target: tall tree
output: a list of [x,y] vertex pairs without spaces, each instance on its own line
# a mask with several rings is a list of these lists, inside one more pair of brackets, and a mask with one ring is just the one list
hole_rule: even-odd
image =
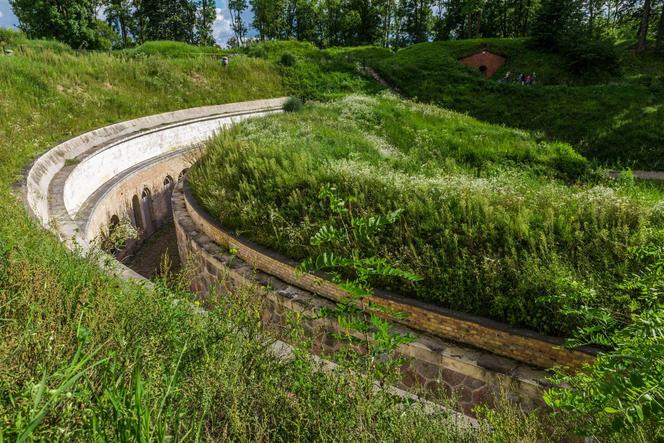
[[136,27],[135,22],[135,9],[132,0],[107,0],[105,4],[105,17],[109,25],[118,32],[121,38],[122,46],[126,48],[129,46],[131,35]]
[[432,14],[432,0],[404,0],[404,14],[405,18],[404,29],[409,43],[417,43],[424,42],[428,40],[431,29],[433,15]]
[[651,12],[651,0],[644,0],[641,17],[637,40],[637,46],[636,48],[637,52],[643,52],[647,47],[648,30]]
[[96,16],[97,8],[99,4],[98,0],[10,0],[10,4],[19,22],[19,26],[30,38],[51,38],[65,42],[74,48],[91,49],[100,49],[103,45],[103,40],[100,33],[100,23]]
[[247,32],[247,28],[243,20],[242,15],[248,6],[247,0],[229,0],[228,7],[231,17],[231,27],[238,45],[244,45]]
[[249,0],[252,10],[254,14],[253,25],[257,31],[261,40],[283,38],[285,25],[284,13],[286,6],[286,0]]
[[662,52],[664,44],[664,1],[662,1],[661,6],[659,22],[657,31],[656,40],[656,44],[655,48],[657,52]]
[[197,6],[196,19],[196,40],[199,45],[206,46],[213,46],[215,42],[213,34],[213,27],[216,16],[216,6],[214,0],[200,0]]
[[189,0],[142,0],[141,13],[145,20],[145,37],[149,40],[171,40],[191,43],[195,43],[196,8],[195,4]]
[[347,15],[346,19],[346,44],[351,45],[373,44],[379,42],[381,37],[380,16],[380,11],[376,6],[379,2],[375,0],[346,0]]
[[581,27],[581,21],[582,17],[581,8],[578,0],[543,0],[534,25],[533,36],[536,42],[540,47],[552,50],[558,50],[565,39],[573,35],[578,35]]

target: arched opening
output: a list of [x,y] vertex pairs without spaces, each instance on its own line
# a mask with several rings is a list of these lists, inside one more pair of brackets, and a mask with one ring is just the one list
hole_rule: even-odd
[[173,179],[170,175],[167,175],[164,180],[163,185],[164,185],[164,189],[171,189],[173,185],[174,182]]
[[153,230],[153,209],[151,191],[145,187],[141,195],[140,207],[143,218],[143,222],[144,236],[148,236],[152,234]]
[[186,168],[182,170],[178,177],[178,182],[182,180],[188,171],[190,169]]
[[132,210],[134,222],[134,226],[140,231],[144,230],[145,226],[143,222],[143,218],[141,212],[141,203],[137,195],[134,195],[132,199]]
[[173,178],[168,174],[165,178],[163,183],[164,185],[163,191],[164,205],[163,207],[166,208],[167,213],[166,214],[166,218],[170,218],[172,211],[172,206],[171,202],[172,194],[174,186],[174,182]]
[[479,68],[480,73],[481,71],[482,76],[486,78],[488,69],[486,65],[480,65]]

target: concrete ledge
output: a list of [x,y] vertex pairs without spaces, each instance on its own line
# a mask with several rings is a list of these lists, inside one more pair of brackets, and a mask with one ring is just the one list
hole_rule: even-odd
[[[125,144],[134,145],[138,142],[135,136],[159,133],[163,129],[168,129],[168,125],[184,126],[216,118],[226,118],[255,113],[279,111],[285,100],[283,97],[278,99],[262,100],[196,108],[154,115],[112,125],[83,134],[54,147],[35,161],[27,176],[27,198],[29,207],[44,226],[48,227],[52,217],[49,211],[48,202],[49,186],[56,173],[68,164],[84,161],[91,152],[101,152]],[[154,156],[175,148],[179,145],[188,144],[187,140],[180,138],[176,140],[158,140],[158,149],[162,152],[149,152]],[[75,209],[82,203],[79,197],[68,204],[70,208]],[[127,161],[132,164],[145,160],[151,155],[144,156],[140,160],[132,161],[131,156]],[[75,188],[80,182],[75,184],[70,182],[68,189]],[[192,136],[200,139],[199,134],[189,134]],[[88,189],[79,189],[84,194]],[[112,165],[103,165],[104,169]],[[102,173],[99,169],[94,173]]]

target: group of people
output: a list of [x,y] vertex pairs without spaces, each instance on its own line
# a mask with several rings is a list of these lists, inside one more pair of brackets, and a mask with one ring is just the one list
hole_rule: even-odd
[[505,83],[515,83],[523,85],[533,85],[536,80],[536,73],[519,73],[515,76],[512,75],[511,71],[508,71],[500,82]]

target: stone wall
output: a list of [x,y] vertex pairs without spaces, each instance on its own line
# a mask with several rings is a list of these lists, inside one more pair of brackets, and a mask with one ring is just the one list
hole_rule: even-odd
[[[194,274],[190,288],[204,298],[211,291],[231,291],[250,284],[253,293],[262,298],[264,326],[278,334],[287,328],[288,319],[299,313],[304,330],[313,341],[312,351],[318,354],[331,355],[341,346],[331,335],[340,329],[334,320],[327,318],[316,318],[321,308],[335,306],[333,301],[278,277],[257,267],[255,257],[242,253],[235,242],[222,246],[207,234],[211,227],[201,225],[201,215],[190,203],[183,190],[183,183],[179,181],[173,194],[172,205],[181,260],[193,268]],[[458,396],[460,409],[467,413],[477,404],[488,402],[501,390],[507,392],[509,397],[528,410],[539,406],[545,372],[514,360],[457,343],[392,322],[391,329],[396,332],[414,334],[417,338],[415,342],[400,346],[399,352],[410,361],[402,369],[404,377],[399,387],[416,392],[423,390],[431,392],[443,391]]]

